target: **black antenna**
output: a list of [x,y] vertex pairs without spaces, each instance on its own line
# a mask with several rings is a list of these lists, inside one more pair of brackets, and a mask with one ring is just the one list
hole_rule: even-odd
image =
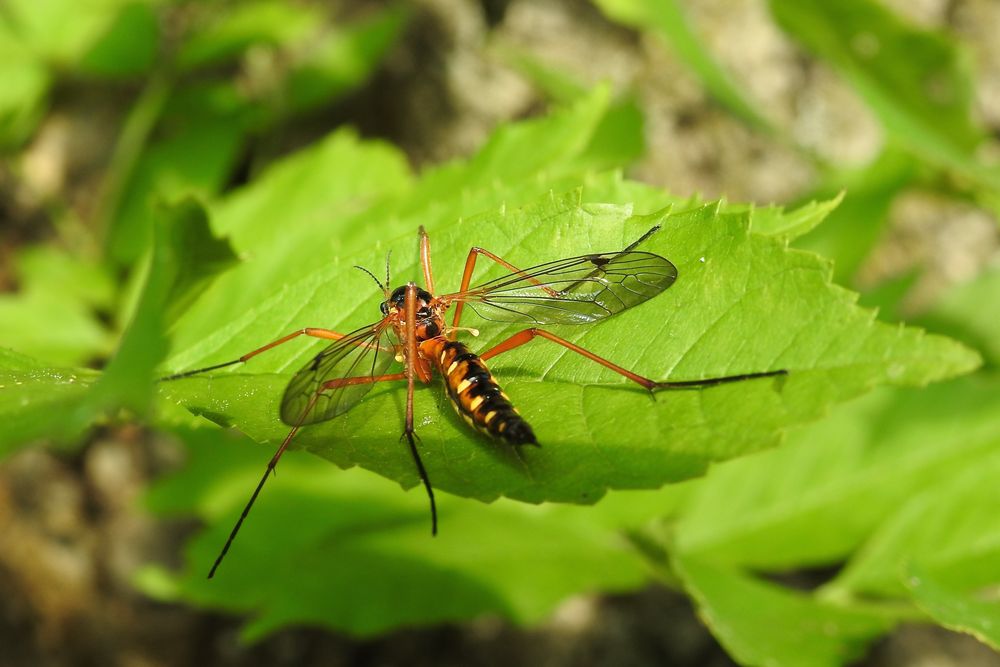
[[625,248],[620,252],[624,253],[632,250],[652,236],[655,233],[660,230],[661,226],[659,225],[655,225],[649,230],[645,233],[637,240]]
[[361,270],[372,278],[384,293],[385,294],[389,293],[387,289],[372,272],[365,268],[361,266],[355,265],[354,268]]
[[390,267],[391,249],[387,252],[386,263],[386,285],[391,284],[390,275]]

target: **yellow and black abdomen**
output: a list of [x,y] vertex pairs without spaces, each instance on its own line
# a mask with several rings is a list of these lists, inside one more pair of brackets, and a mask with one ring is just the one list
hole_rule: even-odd
[[423,352],[432,359],[443,377],[450,398],[458,413],[475,428],[493,437],[515,445],[538,444],[529,424],[520,416],[481,359],[460,342],[438,338],[425,341],[422,345]]

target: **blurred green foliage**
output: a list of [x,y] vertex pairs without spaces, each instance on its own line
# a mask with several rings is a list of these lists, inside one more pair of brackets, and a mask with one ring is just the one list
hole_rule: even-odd
[[[185,445],[190,463],[149,492],[152,511],[200,517],[206,528],[188,544],[181,572],[150,565],[136,580],[151,595],[251,615],[245,634],[251,640],[290,623],[310,623],[368,636],[397,627],[498,614],[521,624],[539,622],[564,598],[581,592],[631,590],[654,578],[686,590],[721,643],[744,665],[840,665],[897,623],[925,620],[996,643],[999,528],[994,486],[1000,464],[1000,414],[995,366],[1000,355],[1000,285],[995,268],[956,288],[918,320],[932,332],[882,323],[830,278],[851,284],[883,234],[890,209],[902,194],[922,188],[992,208],[1000,199],[997,170],[981,158],[988,133],[971,117],[972,76],[962,46],[951,36],[916,28],[872,0],[831,3],[770,0],[774,23],[851,85],[882,125],[887,143],[873,163],[855,169],[827,163],[801,148],[820,173],[812,193],[786,207],[702,202],[637,183],[621,175],[644,151],[642,111],[634,96],[586,89],[564,73],[512,51],[507,57],[561,106],[545,116],[500,127],[474,156],[414,173],[400,149],[342,128],[286,156],[268,156],[239,175],[247,145],[364,83],[400,34],[408,14],[392,7],[343,24],[315,5],[270,1],[184,4],[138,0],[7,0],[0,13],[0,148],[13,151],[33,138],[57,86],[74,82],[130,97],[91,228],[95,235],[78,255],[47,245],[20,249],[12,273],[20,291],[0,296],[0,453],[37,441],[79,442],[88,424],[140,414]],[[622,247],[655,223],[664,227],[648,244],[680,266],[680,280],[667,294],[599,325],[558,333],[642,373],[686,379],[777,368],[791,369],[790,377],[649,398],[606,371],[540,341],[493,362],[499,378],[543,438],[544,449],[518,456],[469,432],[434,388],[417,391],[418,429],[431,478],[442,490],[440,537],[429,539],[424,496],[398,490],[417,482],[407,453],[399,444],[401,389],[379,388],[345,416],[303,431],[296,443],[339,465],[377,471],[343,471],[291,452],[266,490],[215,581],[203,577],[284,429],[276,407],[288,377],[319,348],[302,343],[278,349],[233,372],[153,385],[156,374],[225,361],[303,325],[351,329],[377,317],[378,292],[353,264],[378,269],[391,248],[394,283],[417,277],[415,229],[430,230],[440,288],[453,289],[469,245],[484,245],[520,265]],[[756,132],[791,146],[795,140],[718,64],[677,1],[600,0],[606,15],[653,35],[693,71],[709,93]],[[792,590],[770,575],[845,566],[816,590]],[[861,295],[897,316],[908,278]],[[514,329],[483,325],[483,349]],[[598,505],[527,504],[497,497]]]

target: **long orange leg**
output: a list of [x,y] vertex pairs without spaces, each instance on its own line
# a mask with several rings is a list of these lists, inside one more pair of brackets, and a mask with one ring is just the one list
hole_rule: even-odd
[[[258,355],[303,335],[316,338],[332,340],[339,340],[347,335],[327,329],[309,327],[295,331],[274,341],[252,351],[234,360],[206,367],[174,374],[160,378],[160,382],[179,379],[245,362]],[[368,342],[359,341],[358,346],[370,346]]]
[[422,225],[419,227],[420,251],[420,259],[424,277],[426,291],[433,295],[434,293],[434,286],[429,236]]
[[479,356],[484,361],[527,343],[537,337],[545,338],[571,350],[637,383],[650,391],[669,389],[694,389],[758,378],[788,375],[786,370],[771,371],[689,381],[672,381],[658,382],[639,375],[549,332],[535,328],[530,328],[517,333]]
[[[551,296],[557,296],[558,292],[543,285],[538,281],[526,275],[523,271],[491,252],[479,247],[474,247],[469,250],[459,292],[465,292],[469,287],[477,259],[481,255],[508,269],[514,274],[522,276],[532,283],[538,285]],[[464,301],[459,300],[455,305],[455,312],[453,317],[452,328],[457,329],[460,322],[461,315],[464,308]]]
[[437,517],[434,493],[425,468],[420,457],[417,445],[419,438],[415,435],[413,401],[415,381],[418,375],[418,356],[416,337],[417,293],[416,285],[411,282],[407,285],[405,297],[405,334],[407,394],[404,432],[400,440],[406,439],[420,477],[429,497],[432,520],[432,536],[437,534]]
[[363,384],[404,379],[405,373],[396,373],[386,375],[335,379],[325,383],[317,393],[313,396],[296,425],[292,427],[268,463],[264,473],[216,559],[207,577],[212,578],[221,564],[268,478],[274,471],[278,462],[306,418],[323,392],[347,385]]

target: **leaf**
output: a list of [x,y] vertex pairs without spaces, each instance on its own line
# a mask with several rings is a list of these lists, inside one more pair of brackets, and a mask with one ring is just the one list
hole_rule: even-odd
[[984,596],[976,597],[967,594],[953,586],[942,583],[918,569],[912,569],[906,580],[907,588],[921,609],[928,613],[937,623],[952,630],[969,634],[990,646],[995,650],[1000,651],[1000,604],[993,595],[990,600]]
[[956,286],[937,303],[922,319],[927,326],[957,338],[979,350],[990,365],[994,367],[1000,364],[1000,268],[991,268],[967,283]]
[[[315,146],[280,161],[253,183],[220,202],[213,223],[217,230],[232,237],[239,252],[248,259],[242,266],[210,289],[175,332],[175,347],[184,349],[213,334],[221,320],[236,319],[307,273],[329,265],[338,256],[376,249],[379,257],[368,265],[380,271],[385,262],[385,239],[405,235],[410,239],[418,225],[448,224],[469,212],[532,200],[560,182],[576,184],[593,165],[592,141],[608,109],[607,91],[600,90],[548,118],[536,119],[498,130],[481,152],[466,162],[456,162],[428,171],[416,186],[402,153],[386,144],[359,141],[352,132],[337,131]],[[362,261],[355,256],[348,265]]]
[[541,620],[567,595],[594,590],[629,590],[641,585],[647,577],[645,565],[612,530],[595,529],[581,509],[502,503],[489,507],[447,496],[441,498],[441,513],[449,528],[431,539],[425,501],[419,493],[402,494],[393,484],[359,471],[343,472],[293,454],[282,462],[282,472],[271,481],[216,577],[209,582],[204,576],[265,464],[267,453],[216,429],[179,432],[189,446],[191,460],[185,471],[155,485],[147,503],[159,513],[196,512],[213,526],[190,543],[182,576],[151,568],[140,575],[140,587],[163,598],[192,600],[201,606],[254,615],[243,636],[253,640],[292,622],[320,625],[366,637],[402,625],[442,623],[496,613],[523,625]]
[[577,76],[563,68],[553,66],[526,48],[510,40],[499,38],[491,42],[491,52],[499,56],[503,61],[531,83],[541,95],[549,101],[566,105],[578,100],[587,94],[587,87]]
[[206,13],[198,23],[197,28],[186,37],[177,54],[177,64],[183,70],[193,70],[235,59],[252,45],[289,45],[306,40],[323,27],[323,16],[319,8],[300,6],[274,0],[255,0],[234,5],[209,5],[203,9]]
[[673,564],[689,593],[696,601],[702,618],[733,658],[743,665],[794,667],[838,666],[849,663],[862,655],[868,641],[887,631],[894,623],[890,617],[860,608],[840,606],[817,599],[813,596],[789,590],[719,566],[688,558],[675,558]]
[[[944,586],[963,590],[1000,584],[996,563],[1000,555],[1000,500],[996,492],[996,481],[1000,472],[1000,436],[993,435],[992,450],[971,460],[959,474],[943,475],[937,484],[929,484],[886,521],[827,588],[831,596],[868,594],[899,596],[905,594],[905,569],[911,565]],[[954,422],[944,422],[938,428],[954,428]]]
[[153,222],[155,235],[151,260],[144,286],[134,313],[115,354],[95,388],[93,400],[100,405],[125,405],[139,412],[145,412],[152,397],[151,383],[154,369],[167,353],[166,328],[171,313],[181,309],[193,296],[192,292],[235,259],[226,243],[213,237],[209,229],[206,215],[198,203],[189,199],[174,205],[160,207]]
[[[818,226],[840,205],[844,198],[843,192],[825,201],[811,201],[802,205],[793,211],[786,213],[783,206],[770,206],[752,209],[751,228],[754,232],[783,239],[789,241],[808,233]],[[729,210],[736,212],[731,206]]]
[[17,34],[4,15],[0,13],[0,80],[3,84],[0,88],[0,148],[10,148],[29,138],[44,109],[50,84],[50,77],[43,63],[31,49]]
[[[221,48],[225,55],[271,37],[297,51],[286,55],[290,66],[255,87],[237,80],[209,79],[180,86],[165,99],[146,130],[157,129],[154,140],[135,149],[143,148],[134,161],[119,169],[112,180],[122,181],[120,203],[115,199],[108,205],[110,221],[107,244],[112,257],[121,262],[135,261],[149,245],[149,204],[159,198],[174,199],[191,194],[209,200],[218,195],[232,175],[249,138],[265,134],[274,125],[345,93],[366,80],[398,33],[404,15],[399,11],[387,11],[343,28],[327,29],[319,22],[322,15],[283,3],[258,1],[220,15],[227,36],[219,44],[206,37],[209,48]],[[328,187],[335,174],[318,172],[310,177],[316,183],[321,175]],[[347,173],[354,164],[335,164],[337,173]],[[304,31],[314,37],[301,45],[296,39]],[[300,18],[290,22],[277,20],[290,12]],[[343,179],[348,183],[360,180],[351,174]],[[333,187],[329,190],[340,193],[349,189]],[[201,45],[201,36],[192,39]],[[385,178],[396,175],[395,168]],[[274,220],[261,221],[274,226]]]
[[159,17],[152,4],[141,0],[123,5],[101,39],[94,44],[78,63],[78,67],[82,72],[103,77],[123,78],[137,76],[150,71],[154,65],[160,45]]
[[49,437],[60,440],[75,436],[92,416],[86,405],[88,387],[96,375],[92,370],[52,369],[42,362],[0,347],[0,421],[5,425],[0,431],[0,458],[9,454],[17,447],[36,440]]
[[770,571],[826,565],[846,559],[904,504],[924,490],[956,475],[997,450],[1000,439],[1000,392],[997,382],[974,376],[920,390],[881,390],[836,409],[827,419],[791,432],[784,447],[714,467],[709,475],[694,486],[676,526],[675,547],[686,554],[720,563]]
[[828,197],[838,192],[842,193],[842,200],[821,225],[816,227],[795,241],[796,247],[834,258],[834,279],[851,283],[860,267],[882,235],[888,219],[890,207],[898,195],[916,180],[918,166],[906,152],[895,146],[890,146],[868,165],[855,169],[827,174],[820,185],[805,200]]
[[73,0],[6,0],[4,9],[6,17],[33,51],[50,63],[70,67],[90,50],[107,32],[123,9],[136,0],[92,0],[84,4]]
[[954,42],[944,35],[912,27],[873,0],[844,0],[837,2],[818,0],[770,0],[771,11],[779,25],[793,38],[837,69],[865,101],[893,140],[932,164],[954,171],[973,181],[994,187],[1000,182],[997,171],[980,166],[973,154],[986,135],[971,120],[972,85],[967,60],[962,57]]
[[406,191],[413,183],[404,155],[386,144],[360,141],[352,131],[339,131],[313,146],[273,165],[250,186],[225,197],[213,207],[213,227],[217,232],[228,236],[243,260],[239,266],[207,288],[201,298],[185,316],[175,335],[179,345],[190,345],[206,335],[220,321],[238,318],[286,284],[329,263],[338,249],[338,237],[330,233],[330,222],[366,209],[383,197]]
[[613,20],[643,30],[653,29],[672,47],[677,55],[694,73],[706,88],[716,99],[749,124],[761,130],[772,131],[772,125],[754,106],[731,80],[729,76],[717,63],[701,41],[690,28],[679,3],[675,0],[598,0],[597,5]]
[[112,177],[122,179],[121,202],[112,202],[106,242],[108,254],[117,261],[126,264],[136,262],[148,249],[152,239],[151,225],[153,203],[160,200],[177,200],[188,195],[207,199],[217,194],[224,185],[237,159],[246,128],[239,118],[240,106],[232,91],[225,86],[200,86],[172,92],[164,90],[162,100],[151,102],[156,106],[149,130],[156,126],[156,118],[161,116],[162,127],[148,144],[144,138],[136,150],[141,150],[133,164],[128,164]]
[[[75,439],[96,416],[110,409],[123,406],[140,412],[146,409],[151,398],[153,370],[166,352],[165,327],[169,311],[181,307],[192,291],[228,263],[227,244],[211,237],[203,210],[192,200],[161,209],[155,224],[157,237],[144,285],[130,323],[104,373],[99,375],[87,369],[59,368],[0,347],[0,419],[5,425],[0,437],[0,456],[17,446],[44,438],[62,441]],[[106,298],[104,276],[84,263],[59,265],[52,262],[60,257],[47,251],[28,255],[23,264],[32,272],[52,268],[52,273],[38,272],[40,282],[66,280],[65,293],[71,297],[101,301]]]
[[[590,147],[583,151],[584,156],[590,154],[605,167],[620,167],[630,164],[642,156],[646,149],[644,131],[645,119],[637,101],[627,95],[611,103],[602,121],[594,130]],[[526,50],[511,44],[501,44],[493,49],[553,102],[568,105],[584,100],[590,93],[584,85],[565,72],[547,65]]]
[[278,118],[283,113],[299,113],[313,109],[355,88],[368,79],[397,39],[404,26],[406,14],[402,5],[343,26],[327,27],[317,39],[304,45],[296,45],[295,62],[287,77],[281,90],[274,95]]
[[[238,263],[238,259],[228,241],[216,237],[210,228],[206,212],[196,201],[188,199],[175,206],[170,214],[171,220],[160,232],[164,237],[160,244],[168,244],[170,254],[163,260],[173,266],[162,269],[172,274],[170,287],[162,305],[165,323],[172,323],[193,303],[212,280]],[[154,265],[156,260],[154,251]]]
[[[458,272],[471,244],[489,248],[518,265],[624,247],[656,224],[664,226],[643,248],[669,257],[681,271],[677,284],[666,294],[595,326],[559,329],[560,334],[600,355],[655,378],[692,379],[783,368],[791,372],[783,381],[765,380],[662,395],[655,400],[600,366],[541,341],[491,362],[492,369],[538,435],[543,448],[525,453],[523,462],[510,450],[478,437],[451,413],[437,388],[419,389],[414,398],[424,461],[437,488],[488,501],[502,495],[527,501],[593,502],[609,488],[652,488],[703,473],[706,465],[775,445],[784,426],[812,419],[833,402],[857,395],[876,383],[921,384],[974,368],[977,355],[945,339],[873,322],[871,314],[855,307],[852,295],[829,284],[828,268],[815,256],[787,250],[779,240],[748,233],[748,214],[721,215],[714,204],[675,215],[632,216],[628,204],[583,205],[575,194],[547,197],[526,209],[496,211],[447,226],[429,226],[440,290],[457,288]],[[328,265],[275,292],[267,301],[170,358],[170,370],[184,370],[229,360],[299,327],[317,325],[349,330],[378,317],[376,287],[350,264],[378,266],[383,254],[379,248]],[[222,424],[234,424],[259,442],[277,442],[287,429],[274,417],[287,375],[303,365],[317,349],[296,345],[275,350],[236,373],[181,380],[160,386],[164,395]],[[401,388],[382,385],[343,417],[303,430],[295,442],[343,466],[361,465],[410,487],[417,479],[406,451],[399,445]],[[392,239],[396,283],[417,275],[414,234]],[[515,327],[492,327],[469,319],[486,333],[475,348],[486,349],[513,333]],[[329,297],[353,294],[339,310],[328,307]]]
[[[920,276],[920,270],[916,268],[896,276],[889,278],[866,290],[859,299],[859,304],[866,308],[870,308],[878,312],[881,320],[888,322],[901,322],[908,320],[914,324],[923,324],[920,320],[905,316],[906,298],[911,292]],[[928,328],[939,334],[948,333],[932,326]],[[967,344],[969,341],[961,341]]]
[[16,258],[14,270],[21,290],[14,294],[0,294],[0,342],[29,356],[43,358],[55,366],[79,364],[107,354],[112,346],[111,334],[100,320],[96,312],[110,308],[113,288],[110,276],[93,261],[74,257],[54,248],[41,246],[21,249]]

